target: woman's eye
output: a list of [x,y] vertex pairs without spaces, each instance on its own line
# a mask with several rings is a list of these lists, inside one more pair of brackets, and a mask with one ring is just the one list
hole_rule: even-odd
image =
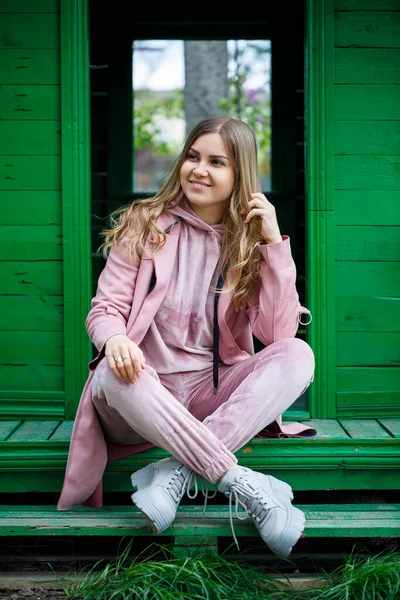
[[[215,164],[223,165],[224,164],[220,161],[216,159],[214,159],[211,161]],[[187,157],[189,159],[197,159],[197,156],[192,154],[188,154]]]

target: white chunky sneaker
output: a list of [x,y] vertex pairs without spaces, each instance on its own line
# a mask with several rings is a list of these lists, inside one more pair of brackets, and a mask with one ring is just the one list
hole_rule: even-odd
[[[197,474],[174,458],[169,457],[150,464],[131,475],[132,487],[137,490],[131,496],[133,503],[141,510],[151,523],[152,530],[156,533],[161,533],[171,525],[175,518],[177,509],[186,490],[189,498],[196,498],[198,491]],[[191,496],[189,492],[193,482],[195,487],[195,493]],[[208,490],[205,499],[205,504],[208,496]]]
[[245,511],[245,517],[251,516],[262,538],[269,548],[277,555],[284,558],[288,557],[293,547],[300,537],[305,525],[305,517],[303,512],[290,504],[293,497],[292,489],[288,484],[269,475],[265,475],[244,467],[235,466],[228,471],[219,484],[218,490],[229,497],[230,522],[234,539],[238,548],[239,546],[233,529],[232,510],[232,498],[235,498],[235,510],[237,518],[242,519],[238,513],[239,504]]

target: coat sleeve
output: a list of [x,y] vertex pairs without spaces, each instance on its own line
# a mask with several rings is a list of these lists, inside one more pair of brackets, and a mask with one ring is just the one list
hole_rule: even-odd
[[99,355],[89,363],[89,368],[93,368],[104,354],[105,343],[112,336],[118,334],[126,334],[126,328],[132,304],[139,264],[139,260],[135,262],[128,256],[125,245],[121,242],[112,246],[104,268],[99,277],[96,295],[91,302],[91,309],[88,314],[85,323],[89,337],[99,351]]
[[282,241],[274,244],[259,244],[258,249],[262,255],[260,266],[261,281],[258,285],[247,308],[246,313],[250,320],[252,332],[256,338],[260,340],[266,346],[281,339],[295,337],[301,320],[301,315],[305,313],[311,315],[308,323],[312,320],[311,312],[300,304],[296,286],[296,266],[292,257],[289,236],[283,234]]

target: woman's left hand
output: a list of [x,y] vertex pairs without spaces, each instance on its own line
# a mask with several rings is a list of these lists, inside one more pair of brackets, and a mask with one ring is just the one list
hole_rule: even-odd
[[[282,240],[276,216],[275,208],[268,200],[265,195],[261,193],[253,193],[252,198],[249,202],[250,211],[246,214],[245,223],[249,223],[253,217],[259,217],[261,224],[261,234],[267,244],[281,242]],[[243,214],[246,212],[243,208],[240,212]]]

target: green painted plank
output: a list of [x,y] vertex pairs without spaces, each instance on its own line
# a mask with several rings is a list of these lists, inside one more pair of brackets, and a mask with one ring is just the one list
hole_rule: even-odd
[[336,189],[356,189],[361,190],[365,189],[376,190],[396,190],[400,189],[400,181],[398,175],[400,167],[400,155],[390,156],[360,156],[348,155],[348,156],[335,156],[335,171],[334,180]]
[[0,424],[0,441],[5,441],[18,427],[21,423],[21,421],[1,421]]
[[[14,332],[13,336],[10,336],[9,332],[0,331],[0,347],[7,348],[7,364],[11,365],[26,364],[59,365],[64,364],[63,340],[64,336],[63,332],[23,331]],[[27,327],[30,324],[26,323]]]
[[400,142],[400,122],[376,120],[366,121],[341,121],[335,120],[334,147],[334,151],[336,155],[349,155],[353,154],[364,155],[394,155],[399,152]]
[[55,155],[59,156],[61,153],[61,130],[59,121],[27,121],[0,120],[0,154],[17,155],[25,155],[29,154],[36,155]]
[[338,297],[352,297],[359,298],[361,289],[363,296],[374,298],[377,297],[384,307],[388,306],[389,308],[393,306],[393,296],[395,301],[399,294],[400,274],[398,264],[394,262],[335,262],[335,280],[341,284],[335,287],[335,292]]
[[26,322],[20,316],[29,314],[29,329],[39,331],[63,331],[63,299],[58,296],[26,296],[4,295],[0,297],[0,313],[2,316],[1,329],[4,331],[17,331],[26,329]]
[[0,255],[3,260],[61,260],[63,256],[62,245],[62,231],[61,227],[57,225],[53,226],[48,225],[4,226],[0,226]]
[[[337,331],[400,331],[400,321],[399,300],[395,297],[384,297],[380,296],[374,297],[365,295],[356,297],[336,296],[336,315]],[[395,380],[397,380],[396,371],[394,371]],[[380,288],[378,293],[382,293]]]
[[[0,411],[2,418],[13,419],[37,420],[50,419],[62,419],[65,415],[65,395],[63,391],[53,391],[49,392],[43,391],[36,391],[39,386],[37,382],[33,385],[37,388],[26,392],[22,390],[8,392],[7,389],[1,391],[0,400]],[[9,397],[6,396],[9,392]]]
[[59,14],[36,14],[32,13],[28,14],[3,14],[0,21],[0,49],[4,49],[8,50],[13,48],[21,50],[26,49],[56,49],[60,47],[59,30]]
[[400,438],[400,418],[394,418],[390,419],[378,419],[378,422],[391,432],[392,435],[397,438]]
[[71,437],[73,426],[73,421],[69,420],[70,421],[62,421],[60,425],[50,437],[48,440],[52,442],[57,441],[64,441],[69,442]]
[[374,332],[338,332],[336,338],[336,367],[351,366],[353,367],[361,365],[366,366],[397,366],[400,349],[400,335],[396,332],[392,333]]
[[37,296],[49,296],[62,295],[63,290],[62,283],[62,261],[40,261],[34,262],[14,261],[0,262],[0,277],[2,284],[3,293],[14,294]]
[[[351,393],[337,393],[337,414],[338,418],[345,417],[376,418],[377,414],[383,417],[397,416],[399,413],[399,392],[375,392],[370,394],[364,393]],[[376,409],[379,405],[379,410]]]
[[31,120],[52,121],[60,119],[60,86],[56,85],[3,85],[0,90],[0,113],[5,120]]
[[334,0],[334,6],[335,10],[353,10],[370,11],[399,10],[399,4],[398,0]]
[[11,390],[15,390],[15,382],[18,382],[18,390],[22,392],[37,389],[44,391],[63,390],[64,382],[64,368],[61,366],[28,364],[23,366],[7,365],[0,365],[0,389],[4,391]]
[[[382,225],[400,225],[400,204],[397,199],[399,191],[385,190],[379,190],[379,211],[376,210],[376,191],[372,190],[336,190],[334,195],[335,199],[335,219],[336,225],[373,225],[377,226]],[[400,95],[400,86],[398,86],[399,90],[399,97]],[[399,107],[400,105],[400,97],[399,98]]]
[[398,261],[400,254],[400,227],[385,227],[384,229],[380,226],[341,226],[335,228],[336,236],[335,257],[336,261],[378,261],[385,262]]
[[40,0],[40,3],[36,0],[2,0],[0,11],[4,13],[59,13],[59,0]]
[[[148,535],[151,530],[148,522],[136,507],[123,512],[94,509],[82,512],[75,510],[54,512],[50,510],[38,513],[34,511],[15,511],[13,507],[4,507],[0,514],[0,535],[83,535],[125,535],[129,532],[135,535],[141,534]],[[399,511],[396,505],[387,510],[369,510],[357,511],[342,505],[326,508],[322,506],[307,506],[299,505],[300,510],[305,512],[306,524],[303,536],[372,536],[381,535],[393,537],[400,534],[400,520]],[[205,530],[216,536],[231,536],[230,514],[226,507],[208,507],[205,520],[202,517],[203,506],[180,507],[173,525],[163,535],[196,536],[203,536]],[[258,537],[258,533],[251,519],[240,519],[234,518],[235,534]],[[239,509],[240,515],[244,516],[245,512]]]
[[15,433],[11,434],[7,441],[14,442],[23,442],[28,443],[34,441],[45,441],[50,437],[59,424],[59,421],[24,421]]
[[12,49],[0,51],[0,84],[17,84],[24,85],[28,84],[49,85],[55,85],[60,84],[60,54],[59,50],[53,49],[19,50]]
[[[0,505],[0,519],[11,517],[28,518],[33,515],[35,518],[68,519],[72,516],[84,517],[88,519],[97,519],[100,513],[107,518],[129,518],[141,514],[135,505],[106,505],[99,509],[86,506],[78,506],[66,511],[59,511],[55,505]],[[351,519],[355,515],[359,519],[382,518],[400,519],[400,504],[391,503],[371,504],[373,503],[353,504],[340,503],[338,504],[303,504],[298,506],[314,519],[325,519],[327,514],[337,513],[342,514],[344,518]],[[200,501],[193,505],[181,505],[178,509],[178,515],[186,517],[201,515],[204,507]],[[210,502],[207,507],[209,517],[214,518],[229,515],[226,505],[214,505]],[[240,514],[244,514],[244,510],[239,507]]]
[[335,419],[311,419],[309,420],[301,420],[304,424],[314,428],[317,430],[317,437],[320,439],[345,439],[349,437],[340,425]]
[[334,83],[367,84],[397,84],[399,75],[398,68],[400,61],[400,49],[366,48],[336,48],[334,52]]
[[338,416],[368,416],[372,418],[377,417],[377,408],[379,405],[379,415],[394,415],[400,411],[400,369],[395,367],[380,368],[376,367],[347,367],[337,369],[336,390]]
[[398,12],[379,10],[381,11],[350,12],[335,12],[334,16],[335,36],[335,47],[345,47],[358,48],[362,47],[377,48],[381,47],[390,48],[399,48],[400,44],[400,12]]
[[0,158],[0,189],[9,190],[57,190],[61,189],[61,168],[60,157],[56,156],[4,156],[3,154]]
[[[338,490],[398,490],[399,468],[398,470],[398,455],[393,461],[397,461],[397,468],[388,468],[380,463],[374,468],[355,466],[351,468],[331,467],[326,467],[319,469],[316,463],[309,469],[307,465],[307,457],[301,467],[291,468],[281,466],[277,468],[271,467],[268,472],[278,478],[288,482],[295,491],[300,490],[314,491],[319,490],[325,491]],[[67,459],[67,451],[69,442],[53,442],[53,447],[58,446],[58,454],[63,456],[62,460],[55,457],[42,459],[42,468],[26,469],[27,462],[25,457],[18,470],[9,467],[13,458],[8,454],[6,458],[4,446],[8,443],[0,443],[0,460],[3,469],[0,473],[0,485],[2,490],[15,493],[26,493],[27,489],[33,492],[52,492],[59,494],[62,487]],[[118,473],[106,472],[104,479],[104,491],[112,493],[120,492],[132,494],[132,489],[129,475],[134,468]],[[12,444],[12,454],[18,448],[18,444]],[[250,468],[258,468],[253,464]]]
[[20,191],[14,190],[0,192],[0,208],[2,217],[1,221],[3,226],[14,225],[23,226],[28,225],[35,226],[39,225],[56,226],[61,226],[62,222],[61,213],[61,191]]
[[337,121],[347,120],[348,121],[363,121],[367,120],[394,121],[400,119],[400,89],[398,85],[366,85],[336,84],[334,87],[334,116]]
[[368,439],[382,439],[391,437],[381,426],[376,420],[370,419],[366,420],[358,419],[338,419],[339,422],[346,431],[347,431],[351,438],[359,440]]

